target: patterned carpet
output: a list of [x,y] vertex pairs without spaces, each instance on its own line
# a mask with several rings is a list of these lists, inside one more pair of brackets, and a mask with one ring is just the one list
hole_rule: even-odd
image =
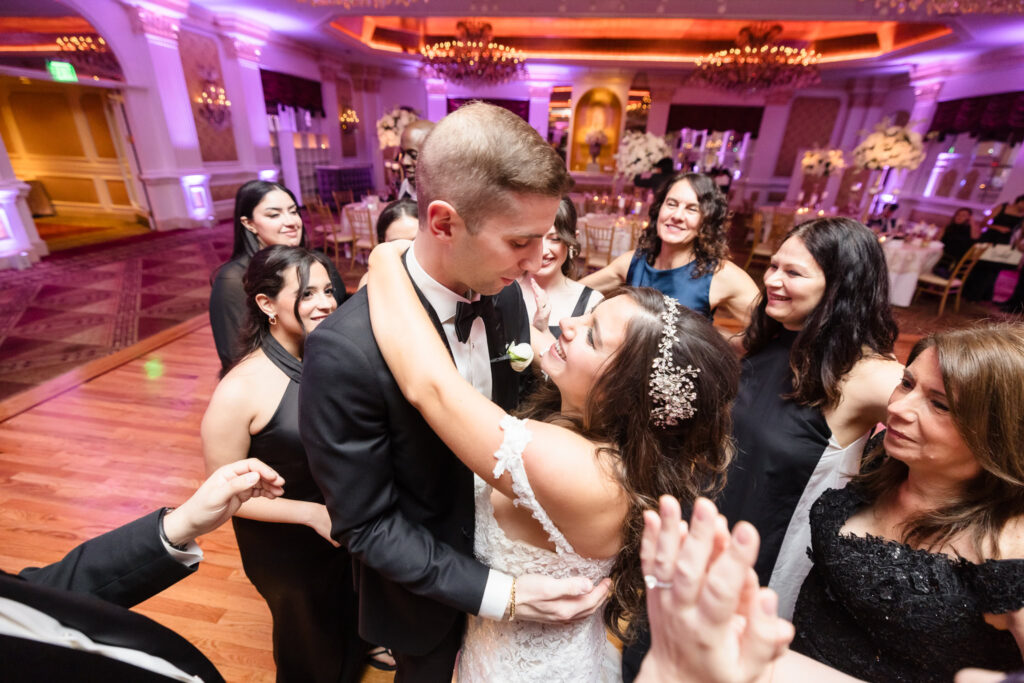
[[143,234],[114,242],[68,250],[49,256],[27,271],[0,271],[0,399],[62,374],[86,362],[115,352],[145,338],[207,311],[211,270],[227,259],[231,248],[231,224],[224,224],[214,229]]

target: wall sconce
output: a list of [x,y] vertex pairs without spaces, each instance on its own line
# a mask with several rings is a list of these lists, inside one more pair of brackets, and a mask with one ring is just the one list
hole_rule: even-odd
[[230,113],[231,102],[226,96],[225,89],[211,78],[206,78],[203,89],[195,99],[198,114],[209,124],[218,129],[222,129],[228,126],[231,120]]
[[359,119],[357,113],[353,108],[346,108],[339,116],[339,120],[342,130],[354,130],[358,127]]

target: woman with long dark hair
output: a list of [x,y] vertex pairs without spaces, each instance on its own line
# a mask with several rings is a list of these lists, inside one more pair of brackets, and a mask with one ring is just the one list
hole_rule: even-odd
[[680,303],[711,319],[720,306],[744,325],[748,323],[751,308],[758,294],[758,288],[748,274],[729,260],[725,223],[728,207],[725,199],[712,179],[704,174],[678,173],[663,184],[655,196],[649,212],[649,224],[640,237],[636,252],[619,256],[608,266],[582,279],[582,283],[605,294],[622,285],[651,287],[677,299]]
[[547,349],[561,333],[558,321],[567,317],[578,317],[590,310],[604,298],[601,294],[575,280],[575,260],[580,248],[577,227],[577,213],[573,202],[567,197],[563,197],[559,204],[553,225],[544,236],[540,269],[535,272],[525,274],[519,279],[525,305],[532,324],[532,341],[539,350]]
[[891,314],[885,257],[875,235],[860,223],[847,218],[825,218],[802,223],[789,233],[773,256],[764,276],[765,292],[758,303],[744,337],[745,356],[733,417],[737,456],[729,470],[727,486],[720,499],[720,509],[733,524],[743,519],[754,524],[762,539],[756,569],[762,584],[772,586],[780,595],[780,614],[788,618],[809,565],[805,551],[810,538],[807,517],[811,504],[825,488],[837,486],[858,471],[859,458],[872,428],[885,419],[887,400],[903,371],[892,352],[898,330]]
[[[731,454],[729,406],[737,387],[738,362],[724,339],[703,317],[650,288],[625,288],[580,317],[561,320],[562,335],[541,358],[541,367],[551,380],[529,400],[517,418],[507,414],[460,376],[405,273],[395,246],[382,245],[370,255],[369,312],[378,346],[404,395],[459,458],[478,475],[474,553],[485,564],[515,577],[526,573],[586,577],[596,582],[610,576],[614,585],[605,612],[605,625],[628,640],[644,622],[643,579],[638,556],[643,511],[655,505],[659,492],[672,491],[688,503],[703,493],[717,490]],[[618,654],[608,645],[600,618],[594,617],[559,625],[515,620],[500,622],[470,616],[459,666],[459,681],[618,680]],[[508,611],[515,616],[514,586]]]
[[365,661],[366,645],[357,637],[356,602],[351,580],[351,557],[330,539],[330,521],[321,493],[311,475],[298,431],[298,396],[305,336],[337,308],[326,256],[298,247],[274,245],[252,255],[243,279],[248,319],[241,332],[238,355],[217,387],[204,416],[201,429],[204,457],[209,471],[236,460],[255,456],[274,467],[286,480],[285,496],[272,500],[254,498],[241,506],[232,519],[245,573],[266,601],[273,617],[273,645],[278,681],[358,681]]
[[[253,254],[265,247],[273,245],[306,246],[305,233],[295,197],[288,188],[278,183],[260,180],[253,180],[243,184],[236,193],[234,212],[234,244],[230,260],[218,267],[211,279],[212,286],[209,305],[210,321],[223,375],[236,357],[238,350],[239,333],[247,310],[242,278]],[[333,264],[328,261],[326,266],[335,290],[335,298],[339,306],[347,297],[342,279]]]

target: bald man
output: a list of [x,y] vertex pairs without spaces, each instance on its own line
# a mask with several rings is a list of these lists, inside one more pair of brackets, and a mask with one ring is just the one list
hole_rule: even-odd
[[421,119],[408,124],[401,135],[400,144],[400,163],[403,170],[404,178],[399,189],[398,199],[409,198],[417,200],[415,181],[416,167],[421,147],[429,132],[434,128],[435,124],[428,120]]

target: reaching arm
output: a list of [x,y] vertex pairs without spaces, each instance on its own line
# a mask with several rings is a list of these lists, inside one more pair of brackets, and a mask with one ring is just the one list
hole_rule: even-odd
[[746,272],[730,261],[724,261],[720,270],[713,276],[709,293],[710,303],[712,310],[721,307],[740,322],[745,329],[749,323],[751,312],[760,292],[756,284]]
[[605,295],[625,284],[629,266],[633,256],[633,252],[626,252],[617,257],[607,266],[579,280],[581,284],[592,288]]
[[[287,377],[273,375],[269,378],[255,367],[254,359],[248,359],[231,371],[218,385],[201,423],[202,450],[208,474],[247,457],[251,441],[250,430],[262,403],[273,402],[275,407],[288,382]],[[309,526],[329,542],[338,545],[330,536],[330,520],[325,505],[317,503],[283,498],[274,499],[254,497],[241,505],[235,512],[239,517],[268,522],[298,524]],[[277,381],[276,385],[267,386],[267,379]]]
[[[506,412],[483,396],[461,377],[421,305],[401,264],[398,249],[383,244],[371,254],[369,283],[370,315],[374,333],[381,352],[406,399],[419,410],[434,431],[468,467],[509,498],[516,499],[509,473],[494,479],[495,453],[504,440],[499,425]],[[530,421],[532,438],[523,453],[523,464],[537,500],[580,554],[607,557],[619,548],[619,529],[626,510],[624,496],[609,471],[600,466],[593,443],[566,428]],[[407,353],[410,347],[417,349],[415,354]]]
[[22,578],[33,583],[93,595],[125,607],[130,607],[152,596],[191,573],[195,568],[181,564],[168,553],[160,539],[160,522],[170,544],[180,545],[214,529],[224,522],[241,503],[253,496],[277,496],[282,494],[284,481],[276,472],[258,460],[248,459],[220,468],[210,476],[188,500],[165,515],[159,510],[79,545],[58,562],[42,568],[30,568],[19,573]]

